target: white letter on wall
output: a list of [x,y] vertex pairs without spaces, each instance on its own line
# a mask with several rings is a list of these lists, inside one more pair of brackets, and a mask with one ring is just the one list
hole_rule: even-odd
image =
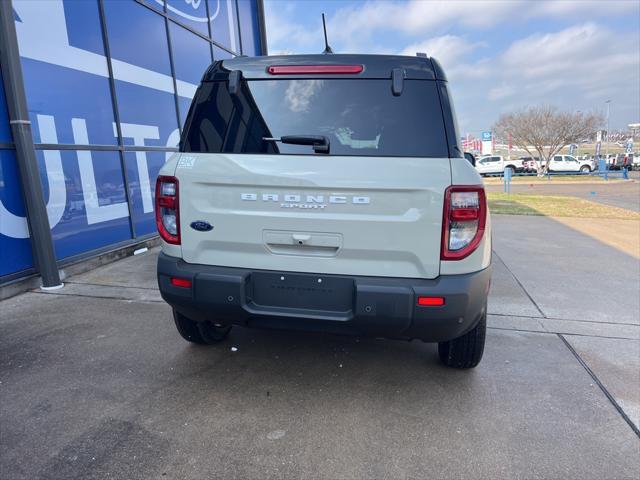
[[[140,183],[140,189],[142,200],[144,213],[148,213],[154,211],[153,201],[146,155],[145,151],[135,151],[139,179]],[[122,136],[133,139],[134,146],[145,146],[145,139],[159,139],[159,131],[158,127],[154,126],[124,123],[121,123]],[[116,134],[115,125],[114,123],[114,134]]]
[[[90,151],[77,151],[78,165],[79,168],[87,219],[89,225],[108,221],[129,216],[128,206],[126,202],[100,206],[99,202],[92,157]],[[75,143],[80,144],[89,144],[85,119],[72,118],[72,129]]]
[[[178,129],[175,129],[169,136],[167,140],[166,145],[168,147],[177,147],[179,143],[180,139],[180,133]],[[167,152],[166,155],[166,160],[164,161],[168,161],[175,152]]]
[[[60,152],[46,149],[43,153],[47,175],[49,195],[47,206],[47,212],[51,229],[58,224],[64,212],[66,205],[66,188]],[[14,214],[8,211],[0,201],[0,233],[13,238],[29,238],[29,232],[26,218]],[[58,144],[54,117],[49,115],[37,115],[37,119],[41,143]]]

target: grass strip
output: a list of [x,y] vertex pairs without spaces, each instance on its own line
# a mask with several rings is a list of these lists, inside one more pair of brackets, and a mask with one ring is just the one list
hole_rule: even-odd
[[[611,172],[608,180],[605,180],[603,176],[599,175],[552,175],[549,180],[548,176],[539,177],[535,175],[517,176],[512,177],[512,183],[548,183],[553,184],[553,182],[574,183],[608,183],[624,181],[622,182],[627,182],[630,180],[624,180],[619,172]],[[494,177],[483,177],[484,183],[491,184],[503,184],[503,178],[498,176]]]
[[508,194],[500,192],[489,192],[487,195],[490,211],[494,214],[525,215],[537,215],[582,218],[606,218],[630,220],[640,220],[640,213],[625,209],[601,204],[578,198],[569,196],[530,195],[524,194]]

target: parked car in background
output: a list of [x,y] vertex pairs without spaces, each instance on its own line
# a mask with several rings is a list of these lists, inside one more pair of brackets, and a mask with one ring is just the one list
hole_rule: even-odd
[[540,160],[539,157],[534,157],[529,156],[525,157],[520,157],[523,167],[523,171],[526,173],[536,173],[540,164]]
[[600,157],[605,160],[607,167],[607,169],[616,169],[614,168],[615,166],[616,154],[609,154],[605,156],[604,155]]
[[630,169],[633,170],[640,170],[640,157],[638,154],[630,153],[628,154],[629,158]]
[[577,172],[588,173],[595,170],[595,162],[591,160],[579,160],[570,155],[555,155],[550,162],[549,171],[552,172]]
[[608,164],[610,170],[632,169],[633,159],[633,154],[626,154],[620,153],[614,155],[611,160],[612,161]]
[[523,171],[523,165],[522,160],[505,160],[504,157],[496,155],[489,156],[486,156],[481,158],[477,161],[475,166],[477,170],[481,175],[494,174],[504,174],[505,171],[509,169],[514,173]]

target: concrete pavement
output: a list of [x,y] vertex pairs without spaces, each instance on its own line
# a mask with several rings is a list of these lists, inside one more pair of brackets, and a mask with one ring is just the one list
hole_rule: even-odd
[[489,331],[485,356],[478,369],[457,371],[440,366],[434,344],[236,329],[225,343],[211,348],[186,344],[175,331],[168,308],[161,300],[155,287],[154,252],[129,258],[69,279],[65,288],[52,294],[29,293],[0,302],[0,477],[4,479],[177,478],[639,478],[640,441],[637,432],[640,402],[639,355],[639,261],[548,218],[498,216],[494,218],[495,271],[490,300]]

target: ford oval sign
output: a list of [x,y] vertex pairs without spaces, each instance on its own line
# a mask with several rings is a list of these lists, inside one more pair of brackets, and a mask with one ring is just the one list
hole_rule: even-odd
[[[178,0],[171,3],[167,2],[166,9],[186,19],[197,22],[203,22],[205,23],[213,21],[218,15],[220,8],[220,0],[215,1],[216,8],[212,11],[211,10],[208,18],[206,14],[206,7],[204,4],[204,0],[183,0],[185,5],[181,8],[176,6],[176,3],[180,4],[180,0]],[[155,0],[156,2],[164,7],[164,0]],[[203,8],[200,9],[201,3]]]
[[214,227],[209,223],[205,221],[195,221],[190,224],[190,226],[195,230],[204,232],[209,231],[211,231]]

